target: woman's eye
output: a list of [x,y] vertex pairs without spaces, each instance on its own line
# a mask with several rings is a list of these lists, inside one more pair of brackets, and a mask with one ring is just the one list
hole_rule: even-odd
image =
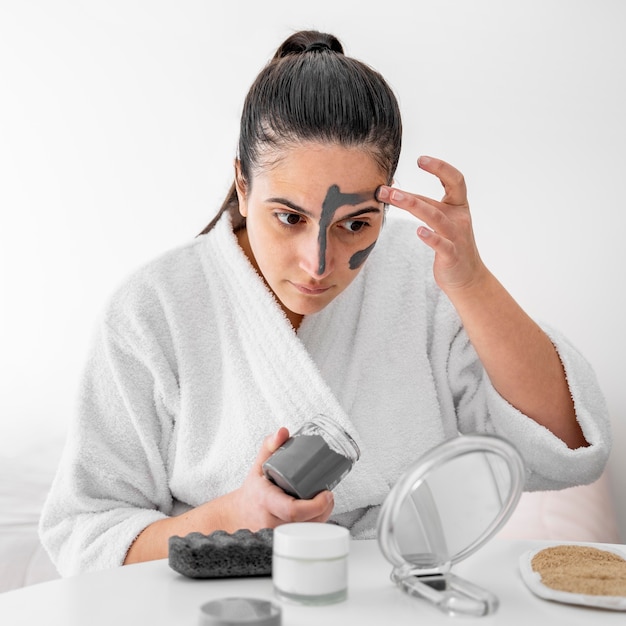
[[278,220],[283,224],[287,226],[294,226],[301,222],[301,216],[297,214],[289,212],[285,212],[283,213],[277,213],[275,214]]
[[365,227],[369,225],[367,222],[360,220],[347,220],[342,223],[342,228],[352,233],[356,233],[360,231]]

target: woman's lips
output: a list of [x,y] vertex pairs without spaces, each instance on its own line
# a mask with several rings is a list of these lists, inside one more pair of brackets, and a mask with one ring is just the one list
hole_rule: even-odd
[[300,292],[307,295],[320,295],[324,293],[330,289],[330,287],[326,287],[314,286],[296,283],[290,283]]

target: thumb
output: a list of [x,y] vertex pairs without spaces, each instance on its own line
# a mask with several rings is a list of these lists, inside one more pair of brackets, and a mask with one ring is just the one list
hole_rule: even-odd
[[287,428],[281,427],[277,432],[270,435],[265,438],[256,459],[255,464],[261,472],[261,466],[290,436]]

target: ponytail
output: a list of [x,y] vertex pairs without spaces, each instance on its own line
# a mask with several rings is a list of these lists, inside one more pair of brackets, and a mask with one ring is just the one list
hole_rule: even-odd
[[237,193],[235,183],[233,182],[224,201],[215,217],[211,221],[199,234],[198,236],[206,234],[215,226],[225,212],[230,212],[234,233],[245,228],[245,219],[240,213]]

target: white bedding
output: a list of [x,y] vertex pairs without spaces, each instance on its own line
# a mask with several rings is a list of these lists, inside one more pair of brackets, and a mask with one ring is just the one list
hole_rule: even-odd
[[61,433],[54,435],[47,433],[33,441],[23,442],[14,437],[4,438],[0,445],[0,592],[57,578],[58,573],[39,541],[37,527],[41,509],[59,459],[63,442]]

